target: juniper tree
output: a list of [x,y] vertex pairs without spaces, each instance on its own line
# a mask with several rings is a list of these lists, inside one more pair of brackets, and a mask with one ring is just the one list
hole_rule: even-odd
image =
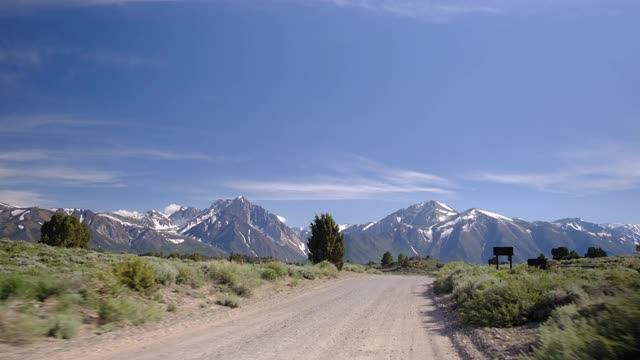
[[590,258],[607,257],[607,255],[606,251],[601,248],[591,247],[589,247],[584,257],[586,258]]
[[389,265],[393,264],[393,254],[392,256],[391,252],[388,251],[384,253],[384,254],[381,261],[381,265],[384,267],[391,266]]
[[404,254],[400,253],[397,258],[397,262],[399,266],[403,266],[402,265],[404,262],[405,257]]
[[326,213],[319,216],[317,214],[310,226],[312,235],[308,241],[309,252],[308,257],[311,262],[315,264],[326,260],[334,264],[340,271],[344,265],[345,248],[344,235],[340,233],[339,227],[330,214]]
[[569,251],[567,247],[557,247],[559,248],[554,248],[551,250],[552,256],[554,260],[562,260],[566,258],[569,254]]
[[39,242],[45,244],[52,246],[56,246],[72,248],[82,248],[87,249],[90,241],[90,232],[88,226],[82,223],[76,218],[70,215],[60,214],[54,214],[52,218],[44,223],[41,228],[41,238]]

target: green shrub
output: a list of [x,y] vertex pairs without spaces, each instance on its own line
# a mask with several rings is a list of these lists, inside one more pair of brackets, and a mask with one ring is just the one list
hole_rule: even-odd
[[57,296],[62,294],[65,290],[65,286],[61,279],[52,278],[51,276],[43,272],[30,272],[28,273],[22,273],[4,274],[0,275],[0,300],[5,300],[11,297],[19,297],[27,299],[34,299],[39,301],[43,301],[52,296]]
[[236,284],[231,287],[232,291],[239,296],[244,297],[251,297],[253,293],[252,289],[249,286],[241,284]]
[[278,276],[277,272],[275,270],[271,269],[264,269],[261,274],[261,278],[265,280],[273,281],[277,280]]
[[328,261],[324,261],[310,266],[311,271],[313,272],[316,277],[320,277],[333,278],[337,277],[338,273],[338,269],[335,265]]
[[550,319],[541,327],[533,354],[524,358],[529,359],[632,359],[640,357],[640,311],[640,294],[636,293],[616,300],[608,304],[592,306],[583,310],[578,310],[575,305],[569,305],[556,309]]
[[0,340],[11,344],[20,345],[30,343],[38,337],[47,336],[47,321],[29,313],[19,313],[7,308],[5,308],[0,310]]
[[48,331],[48,336],[57,338],[62,339],[69,339],[75,336],[81,323],[81,319],[77,315],[65,314],[59,314],[54,316],[50,319],[50,323]]
[[157,321],[160,317],[160,311],[158,306],[137,301],[120,298],[106,298],[101,301],[99,305],[98,312],[99,317],[103,324],[110,323],[129,323],[135,325],[139,325],[149,321]]
[[122,284],[134,290],[144,292],[148,292],[154,288],[156,283],[155,273],[150,265],[141,258],[136,256],[131,256],[120,262],[113,265],[113,271],[116,275]]
[[187,285],[195,289],[201,287],[204,283],[204,277],[201,269],[194,264],[176,264],[176,266],[178,273],[176,277],[176,284],[182,284]]
[[289,275],[289,272],[287,267],[284,263],[280,262],[272,262],[268,263],[263,265],[263,266],[269,269],[273,270],[278,278],[285,277]]
[[368,267],[363,265],[350,263],[345,263],[343,267],[343,270],[351,272],[360,273],[364,273],[370,268]]
[[312,270],[308,269],[304,269],[300,272],[303,278],[309,280],[315,280],[315,275]]
[[235,308],[239,307],[240,302],[238,298],[234,296],[230,295],[224,295],[224,296],[216,301],[216,304],[224,306],[231,308]]
[[166,262],[155,262],[155,261],[150,263],[154,271],[157,284],[158,283],[167,286],[176,283],[176,279],[177,279],[179,275],[179,271],[173,265]]
[[171,303],[167,305],[167,312],[173,312],[177,311],[177,307],[175,303]]

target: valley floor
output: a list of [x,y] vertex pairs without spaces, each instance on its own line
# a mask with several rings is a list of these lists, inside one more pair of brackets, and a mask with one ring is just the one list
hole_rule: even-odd
[[459,355],[446,328],[440,311],[427,293],[431,278],[422,276],[399,276],[360,275],[351,276],[281,293],[263,294],[241,308],[235,309],[218,308],[211,312],[169,323],[165,321],[153,327],[114,332],[100,336],[40,344],[27,348],[4,349],[3,359],[19,358],[42,359],[49,360],[79,358],[86,359],[332,359],[458,359]]

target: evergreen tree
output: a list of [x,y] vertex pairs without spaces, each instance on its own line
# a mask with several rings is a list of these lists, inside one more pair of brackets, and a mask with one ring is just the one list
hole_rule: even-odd
[[393,262],[393,254],[392,256],[391,252],[388,251],[384,253],[384,254],[381,261],[381,265],[384,267],[386,267],[390,266]]
[[345,248],[344,235],[339,232],[339,227],[334,220],[331,215],[327,213],[320,216],[316,215],[310,226],[312,234],[308,241],[309,252],[308,257],[311,262],[315,264],[326,260],[334,264],[340,271],[344,265]]
[[402,267],[406,267],[405,268],[410,266],[410,260],[408,256],[406,256],[403,261],[401,265]]
[[637,244],[636,247],[636,251],[639,252],[640,252],[640,244]]
[[90,232],[88,226],[80,223],[78,219],[70,215],[60,214],[54,214],[52,218],[44,223],[41,228],[41,238],[40,243],[46,244],[52,246],[56,246],[72,248],[82,248],[87,249],[90,241]]
[[546,259],[546,256],[542,253],[536,258],[542,260]]
[[564,258],[567,260],[575,259],[579,259],[580,257],[580,255],[574,250],[573,250]]
[[397,261],[398,265],[401,266],[404,262],[405,257],[404,254],[400,253],[398,256]]
[[562,260],[566,258],[569,254],[569,251],[567,247],[559,247],[557,248],[553,248],[551,251],[553,260]]
[[607,257],[607,253],[603,249],[598,247],[599,248],[593,247],[589,247],[587,252],[584,257],[586,258],[590,258]]

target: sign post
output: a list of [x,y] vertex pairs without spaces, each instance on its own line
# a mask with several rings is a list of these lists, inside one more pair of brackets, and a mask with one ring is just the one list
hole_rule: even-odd
[[512,269],[512,259],[514,251],[513,252],[513,247],[494,247],[493,249],[493,253],[495,257],[496,264],[496,268],[499,269],[499,256],[508,256],[509,263],[510,265],[510,269]]

